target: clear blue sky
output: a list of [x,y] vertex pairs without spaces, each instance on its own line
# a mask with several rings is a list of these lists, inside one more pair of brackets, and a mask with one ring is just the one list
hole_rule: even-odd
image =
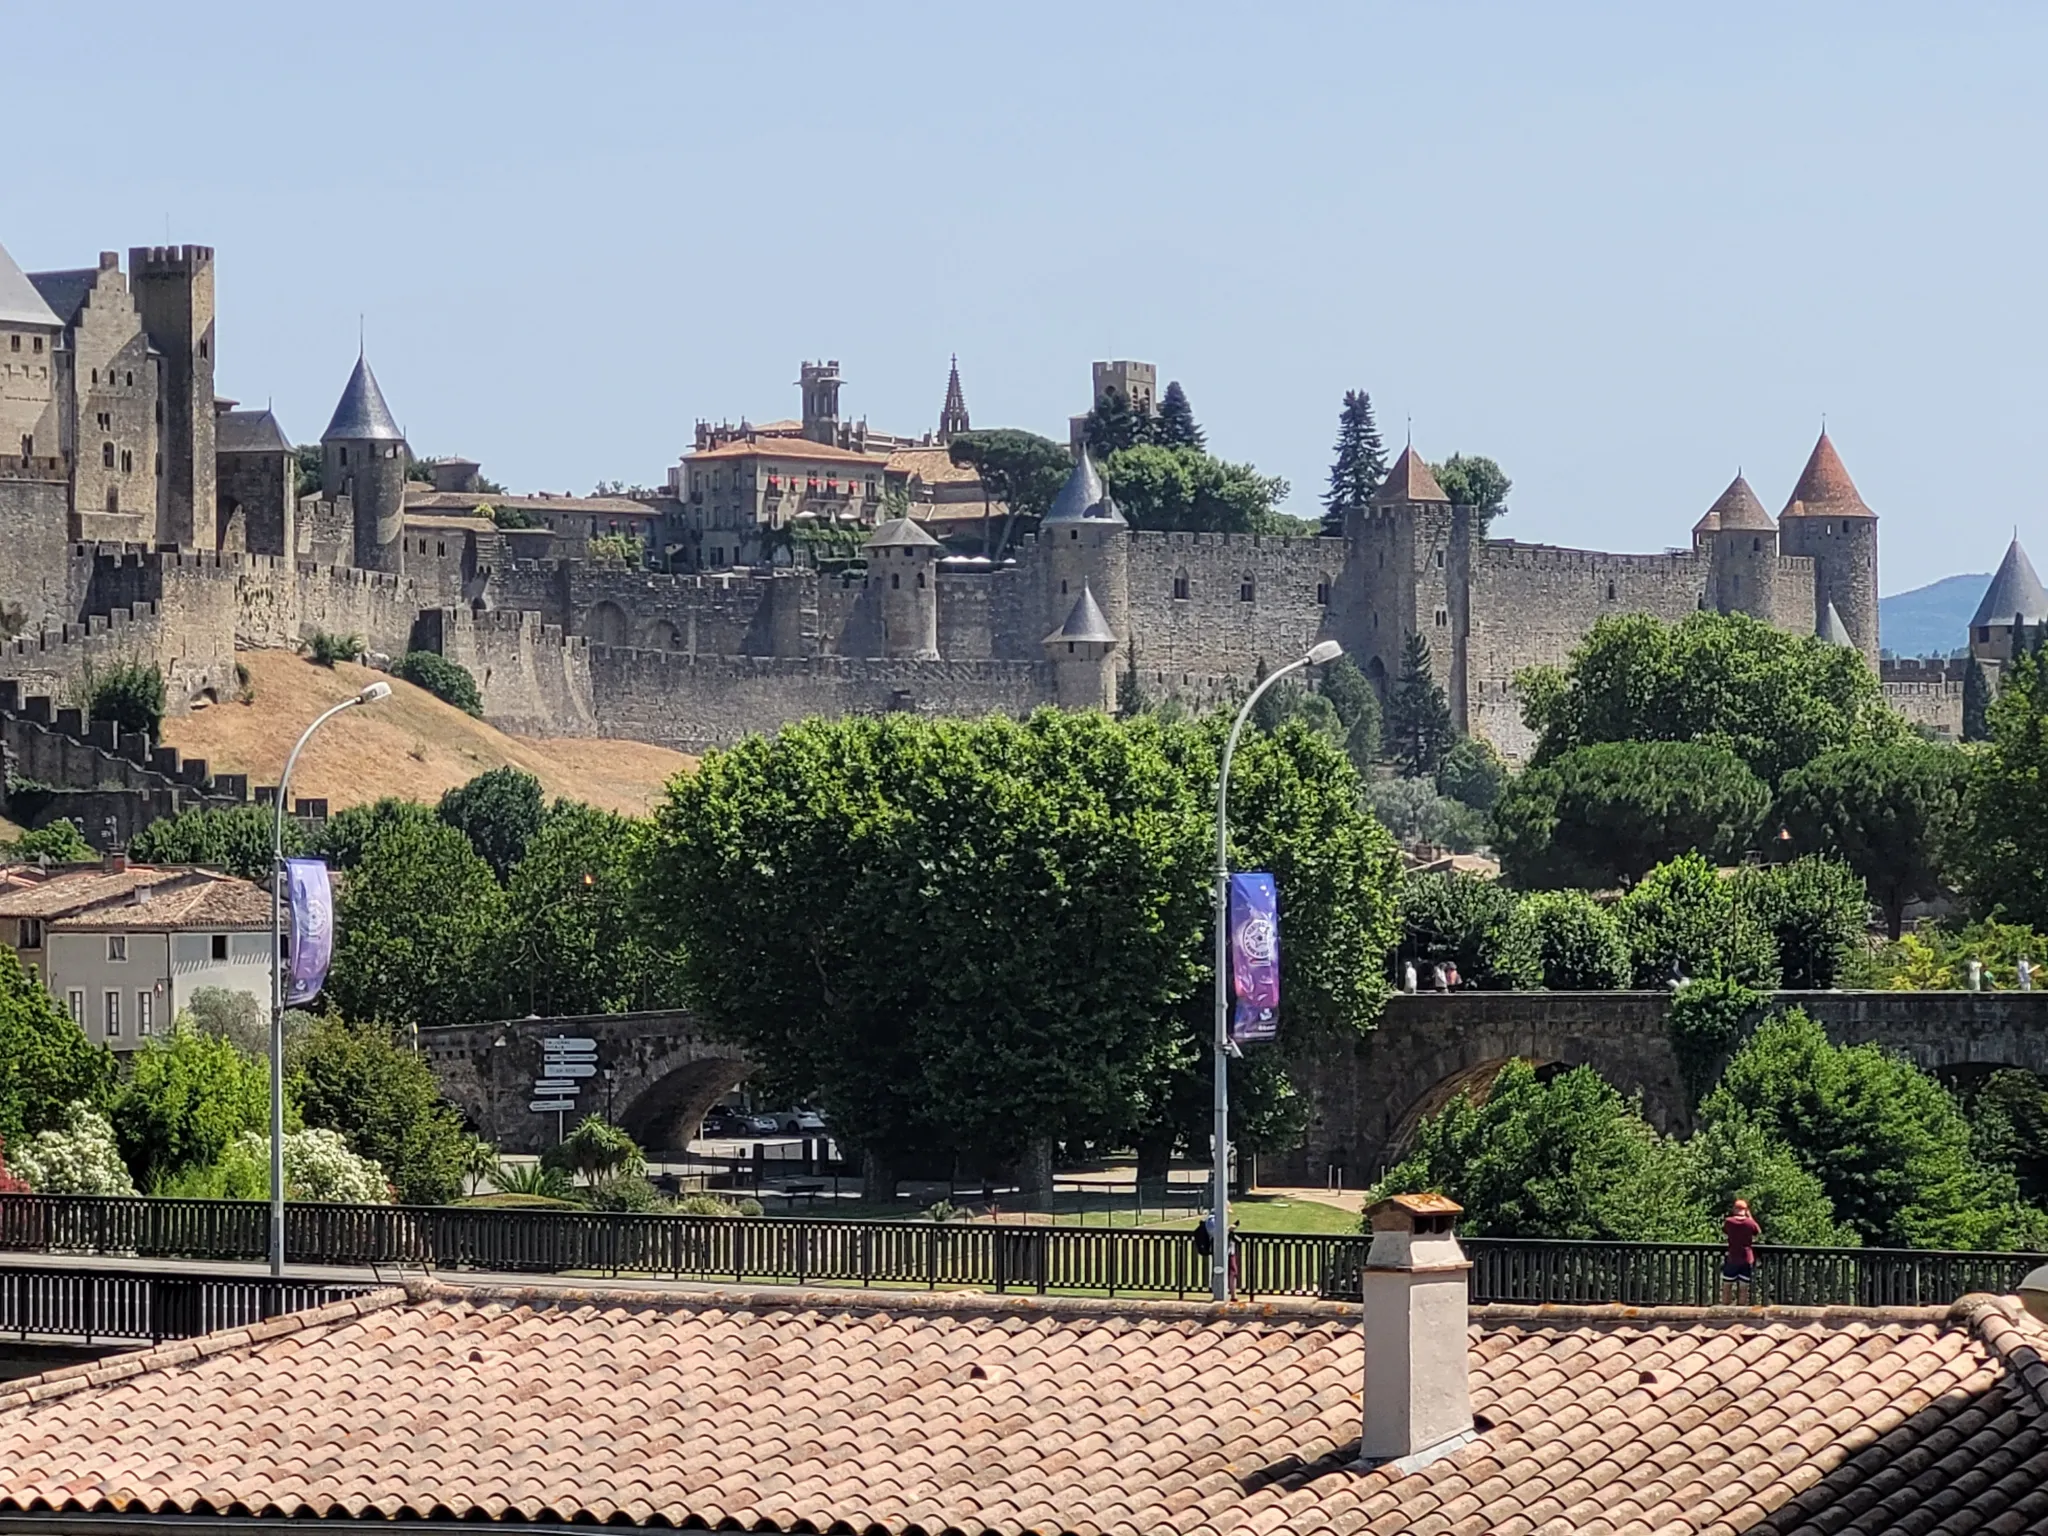
[[955,350],[975,422],[1058,433],[1087,400],[1090,359],[1136,356],[1183,382],[1218,451],[1290,478],[1296,512],[1314,511],[1343,390],[1369,388],[1391,444],[1493,454],[1516,482],[1503,536],[1628,550],[1676,545],[1739,465],[1775,512],[1822,420],[1880,516],[1885,590],[1994,564],[2014,523],[2038,528],[2043,496],[2026,475],[2048,409],[2042,292],[2045,9],[2016,6],[1011,5],[370,4],[64,7],[0,0],[11,155],[0,238],[26,268],[90,264],[97,250],[172,238],[218,247],[222,393],[274,405],[295,437],[317,437],[351,365],[362,311],[376,371],[419,453],[467,453],[514,487],[585,490],[602,477],[655,484],[701,417],[794,415],[799,360],[838,357],[846,410],[890,431],[932,427]]

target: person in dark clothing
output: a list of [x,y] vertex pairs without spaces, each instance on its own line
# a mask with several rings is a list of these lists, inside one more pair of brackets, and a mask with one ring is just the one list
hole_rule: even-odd
[[1739,1298],[1746,1303],[1753,1302],[1753,1281],[1756,1262],[1755,1245],[1761,1234],[1760,1224],[1754,1219],[1747,1200],[1738,1198],[1733,1203],[1731,1212],[1723,1224],[1727,1248],[1722,1271],[1721,1297],[1723,1304],[1734,1304]]

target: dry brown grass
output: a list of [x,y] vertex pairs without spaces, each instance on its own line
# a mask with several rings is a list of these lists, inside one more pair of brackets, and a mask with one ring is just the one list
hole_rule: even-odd
[[[348,713],[327,725],[301,758],[292,785],[296,796],[324,797],[334,810],[391,795],[432,802],[441,793],[495,767],[513,766],[536,775],[550,797],[566,796],[622,813],[642,814],[658,800],[668,777],[695,766],[695,759],[664,748],[622,740],[530,739],[507,735],[405,682],[391,677],[392,698]],[[214,772],[248,773],[253,784],[275,783],[296,737],[318,712],[352,695],[381,674],[351,663],[322,668],[289,651],[244,651],[237,656],[251,674],[255,701],[222,703],[164,723],[163,740],[189,756],[205,757]]]

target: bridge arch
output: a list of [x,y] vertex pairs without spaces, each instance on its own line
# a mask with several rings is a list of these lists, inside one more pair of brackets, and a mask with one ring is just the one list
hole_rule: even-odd
[[665,1069],[650,1064],[649,1073],[659,1072],[629,1100],[620,1099],[615,1106],[614,1119],[651,1158],[665,1153],[686,1151],[707,1112],[751,1072],[753,1064],[738,1056],[685,1053]]

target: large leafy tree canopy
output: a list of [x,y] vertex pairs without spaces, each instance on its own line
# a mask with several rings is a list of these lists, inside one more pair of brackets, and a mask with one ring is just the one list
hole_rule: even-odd
[[36,1132],[65,1128],[71,1103],[81,1101],[98,1108],[108,1104],[116,1075],[112,1054],[88,1041],[79,1026],[63,1012],[39,981],[29,975],[10,946],[0,945],[0,1143],[12,1147]]
[[432,1069],[420,1054],[399,1044],[385,1027],[326,1017],[315,1022],[288,1048],[289,1093],[307,1126],[341,1133],[353,1151],[378,1163],[404,1203],[441,1203],[461,1194],[463,1174],[474,1164],[475,1139],[464,1130],[459,1114],[442,1098]]
[[1068,448],[1040,435],[1017,429],[993,429],[957,434],[948,445],[951,462],[976,469],[991,500],[1005,505],[1010,513],[1006,532],[1029,532],[1049,508],[1074,465]]
[[1665,860],[1696,850],[1718,863],[1734,859],[1751,846],[1770,806],[1769,790],[1731,750],[1712,742],[1606,741],[1563,752],[1513,778],[1496,808],[1496,848],[1505,874],[1519,885],[1544,888],[1573,886],[1600,889],[1631,883]]
[[541,825],[544,813],[543,787],[535,776],[512,767],[502,767],[484,773],[443,793],[436,812],[442,820],[463,833],[501,882],[507,879]]
[[1857,652],[1810,637],[1793,636],[1747,616],[1701,612],[1672,625],[1642,614],[1603,618],[1574,652],[1566,668],[1527,668],[1517,676],[1526,724],[1540,736],[1531,760],[1537,766],[1594,743],[1622,741],[1706,742],[1725,746],[1774,789],[1789,772],[1825,752],[1867,741],[1896,739],[1906,733],[1903,722],[1886,707],[1877,680]]
[[[142,829],[131,842],[129,852],[136,861],[146,864],[197,864],[265,885],[270,881],[275,825],[273,809],[253,805],[210,809],[192,809],[152,823]],[[306,853],[309,842],[300,823],[288,817],[284,824],[284,851],[288,857]]]
[[1827,752],[1786,774],[1776,813],[1794,849],[1837,857],[1856,871],[1885,915],[1890,938],[1900,937],[1905,906],[1940,891],[1943,867],[1957,826],[1969,764],[1964,754],[1952,748],[1905,736],[1890,740],[1865,742]]
[[1690,853],[1660,865],[1624,895],[1614,911],[1630,955],[1634,985],[1645,988],[1664,987],[1679,978],[1719,978],[1762,989],[1777,985],[1780,972],[1773,934],[1762,911],[1741,899],[1742,887],[1721,877],[1698,853]]
[[1196,447],[1144,441],[1111,453],[1102,464],[1102,474],[1110,494],[1131,526],[1143,530],[1249,533],[1290,533],[1304,530],[1295,520],[1277,510],[1290,491],[1286,479],[1262,475],[1252,465],[1227,463]]
[[266,1063],[241,1052],[232,1042],[179,1020],[168,1034],[153,1038],[135,1053],[129,1076],[121,1086],[111,1117],[124,1159],[141,1188],[152,1191],[185,1170],[211,1166],[243,1132],[266,1132],[269,1112],[269,1078]]
[[[1138,1135],[1172,1114],[1170,1083],[1191,1073],[1198,1051],[1184,1014],[1205,973],[1209,815],[1217,726],[1041,712],[1027,721],[922,721],[903,716],[810,722],[709,757],[657,814],[646,901],[663,942],[680,947],[688,991],[710,1019],[773,1065],[786,1089],[814,1094],[849,1138],[886,1168],[933,1150],[1006,1157],[1043,1137]],[[1367,1017],[1379,991],[1379,960],[1390,934],[1394,852],[1355,804],[1355,779],[1336,750],[1297,726],[1244,744],[1233,777],[1241,860],[1260,859],[1279,878],[1283,907],[1286,1027],[1311,1032]]]
[[1471,508],[1483,537],[1495,518],[1506,513],[1506,497],[1512,488],[1512,482],[1493,459],[1483,456],[1454,453],[1441,463],[1431,467],[1439,485],[1453,504]]
[[1989,741],[1980,750],[1969,776],[1956,858],[1971,906],[1981,915],[2048,930],[2048,656],[2032,650],[2016,658],[2005,671],[2000,690],[1988,713]]

